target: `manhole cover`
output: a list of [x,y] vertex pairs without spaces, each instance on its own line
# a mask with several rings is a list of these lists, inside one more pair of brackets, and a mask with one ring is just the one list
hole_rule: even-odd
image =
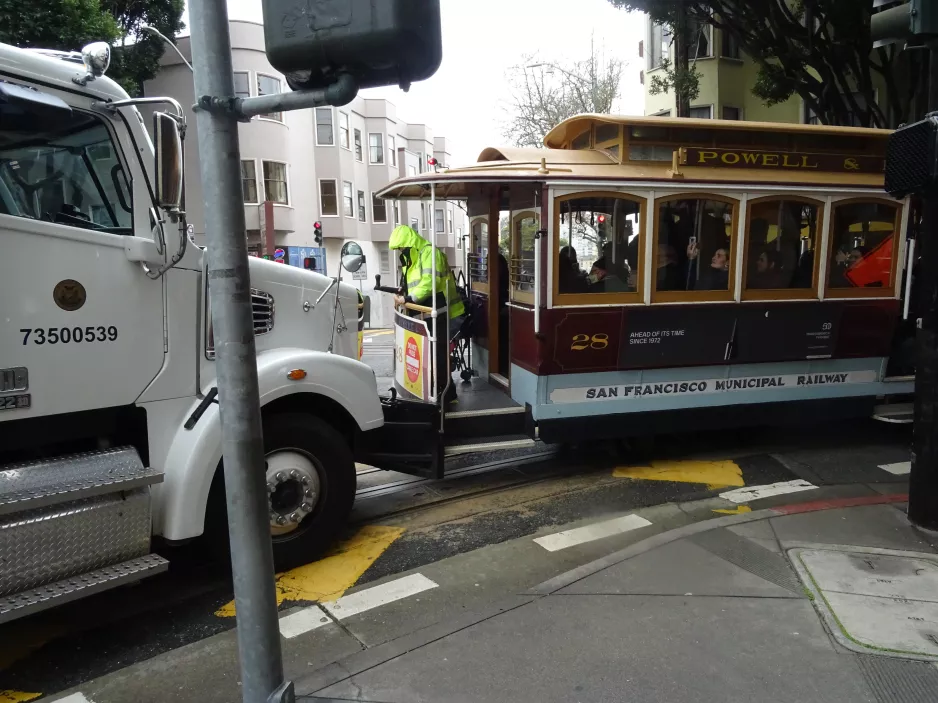
[[938,556],[927,554],[868,548],[832,546],[812,548],[801,547],[788,550],[791,560],[823,619],[836,639],[847,648],[864,653],[932,660],[938,659]]

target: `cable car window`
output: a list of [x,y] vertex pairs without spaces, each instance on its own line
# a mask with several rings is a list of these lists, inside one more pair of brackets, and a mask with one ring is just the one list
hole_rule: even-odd
[[815,289],[816,248],[821,230],[823,209],[820,203],[804,199],[771,197],[752,201],[748,205],[748,213],[744,283],[744,297],[748,299],[771,298],[799,298],[812,297]]
[[893,283],[894,255],[900,210],[898,206],[882,201],[851,201],[834,204],[831,221],[831,245],[827,276],[827,285],[832,295],[841,297],[854,295],[867,296],[891,295]]
[[702,198],[679,197],[659,200],[657,206],[655,259],[656,269],[653,300],[659,301],[693,299],[712,300],[731,300],[733,296],[735,219],[736,201],[709,195]]
[[575,138],[573,140],[571,145],[574,150],[590,149],[590,131],[588,129]]
[[473,217],[470,223],[470,250],[468,254],[469,268],[469,276],[472,290],[488,293],[488,227],[487,216]]
[[642,231],[644,200],[616,194],[588,193],[558,198],[556,209],[555,288],[559,304],[589,304],[616,302],[639,302],[641,298]]
[[512,299],[533,304],[535,259],[534,252],[534,240],[535,234],[539,228],[539,213],[531,209],[511,212],[511,247],[509,261],[510,290]]

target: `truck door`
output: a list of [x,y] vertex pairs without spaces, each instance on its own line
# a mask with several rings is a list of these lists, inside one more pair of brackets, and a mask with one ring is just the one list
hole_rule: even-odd
[[149,233],[148,204],[141,200],[140,169],[129,169],[127,157],[135,158],[115,137],[115,122],[74,105],[68,111],[63,103],[51,113],[48,105],[18,102],[13,110],[5,104],[0,141],[0,351],[4,385],[0,394],[0,421],[132,404],[159,371],[164,357],[163,282],[149,279],[139,264],[128,261],[124,248],[126,239],[140,232]]

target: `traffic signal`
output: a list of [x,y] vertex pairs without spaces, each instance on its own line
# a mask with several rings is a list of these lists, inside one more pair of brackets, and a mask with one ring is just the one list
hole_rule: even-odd
[[322,227],[321,222],[317,221],[314,224],[314,240],[317,246],[318,247],[322,245]]
[[316,257],[305,257],[303,267],[307,270],[316,271],[318,270],[317,266]]

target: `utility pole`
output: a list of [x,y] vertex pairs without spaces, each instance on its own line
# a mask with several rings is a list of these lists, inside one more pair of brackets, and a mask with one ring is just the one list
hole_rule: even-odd
[[[938,111],[938,0],[912,0],[908,3],[889,0],[874,0],[874,8],[880,10],[871,16],[871,36],[875,46],[916,38],[926,40],[929,53],[928,115],[921,121],[898,130],[890,137],[886,165],[886,191],[901,197],[914,193],[920,195],[924,206],[921,230],[917,244],[921,252],[921,262],[917,273],[918,295],[913,313],[916,317],[916,368],[912,464],[910,476],[908,517],[914,525],[938,531]],[[910,261],[906,276],[913,275]]]
[[[273,557],[269,526],[264,457],[245,222],[240,177],[238,114],[201,108],[196,110],[201,178],[204,190],[209,292],[215,341],[222,445],[243,699],[245,703],[293,703],[293,684],[284,680],[274,581]],[[189,5],[195,94],[201,104],[203,96],[234,97],[227,0],[191,0]]]

